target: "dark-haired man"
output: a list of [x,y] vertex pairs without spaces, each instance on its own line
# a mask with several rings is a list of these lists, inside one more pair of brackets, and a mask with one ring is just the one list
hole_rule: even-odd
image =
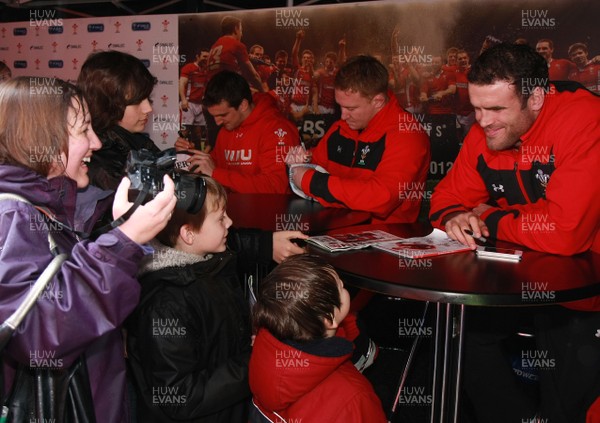
[[582,43],[574,43],[569,47],[568,52],[570,58],[576,66],[574,70],[569,75],[569,79],[579,82],[591,91],[600,95],[600,57],[598,56],[589,61],[588,56],[588,49],[586,44]]
[[[526,45],[499,44],[487,50],[475,61],[468,75],[470,100],[475,110],[477,122],[467,136],[453,168],[437,186],[432,197],[430,217],[434,226],[445,229],[450,237],[476,249],[475,240],[464,232],[470,229],[476,237],[482,235],[523,245],[534,250],[563,255],[571,255],[587,251],[600,252],[600,186],[597,182],[600,178],[600,99],[578,85],[566,83],[549,84],[548,67],[543,57]],[[537,346],[553,360],[554,366],[549,369],[539,369],[541,396],[538,418],[555,423],[584,422],[586,410],[598,395],[600,371],[600,339],[595,335],[600,323],[600,299],[596,297],[589,300],[569,303],[566,307],[540,307],[523,311],[534,314]],[[474,307],[470,312],[468,331],[466,335],[465,389],[472,402],[479,422],[529,421],[538,411],[538,406],[520,391],[509,363],[501,353],[500,344],[517,331],[521,309],[493,309]],[[545,222],[539,230],[530,222]]]
[[553,41],[549,39],[539,39],[536,45],[536,51],[546,60],[548,68],[550,80],[554,81],[559,80],[568,80],[569,73],[573,71],[575,67],[573,63],[566,59],[557,59],[553,57],[554,49]]
[[[198,151],[189,159],[190,167],[196,166],[196,171],[211,176],[231,191],[244,193],[289,193],[289,187],[285,161],[285,157],[292,147],[299,145],[298,129],[278,111],[273,97],[268,94],[256,93],[253,97],[246,79],[234,72],[224,71],[215,75],[207,85],[203,101],[203,105],[221,128],[218,133],[216,144],[209,154]],[[189,148],[189,145],[176,144],[180,148]]]

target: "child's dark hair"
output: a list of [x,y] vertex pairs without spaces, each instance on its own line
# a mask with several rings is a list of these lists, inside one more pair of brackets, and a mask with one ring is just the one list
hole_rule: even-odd
[[179,234],[180,228],[187,223],[193,230],[199,230],[205,220],[207,214],[212,211],[217,210],[227,205],[227,194],[224,187],[214,179],[207,176],[202,176],[206,183],[206,195],[204,203],[200,211],[194,214],[181,209],[175,208],[171,218],[164,229],[155,238],[166,246],[175,247]]
[[96,132],[102,132],[115,125],[122,119],[127,106],[141,103],[145,99],[149,98],[157,80],[149,71],[141,60],[127,53],[112,51],[101,51],[90,54],[82,66],[77,83],[83,92],[89,106],[92,119],[92,126]]
[[317,256],[303,254],[290,257],[276,267],[264,280],[260,286],[260,291],[253,312],[253,322],[256,329],[265,328],[278,339],[304,342],[324,338],[326,333],[324,319],[333,320],[334,309],[341,306],[340,292],[337,281],[338,276],[333,267]]

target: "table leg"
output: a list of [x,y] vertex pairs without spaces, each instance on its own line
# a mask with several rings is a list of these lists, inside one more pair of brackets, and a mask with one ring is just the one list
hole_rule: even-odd
[[454,311],[459,307],[458,316],[454,316],[458,321],[455,326],[455,330],[453,335],[456,340],[457,350],[455,368],[454,404],[454,411],[453,422],[458,423],[458,416],[462,377],[463,352],[464,342],[464,330],[465,304],[453,305]]
[[438,303],[436,309],[434,349],[434,365],[432,381],[432,390],[431,423],[437,422],[442,423],[449,421],[456,423],[458,419],[462,366],[463,344],[464,305]]
[[[391,414],[393,416],[397,408],[411,365],[418,345],[421,338],[420,332],[415,337],[412,343],[410,352],[406,363],[404,367],[400,382],[397,390],[397,394],[395,398],[394,403],[392,407]],[[424,323],[428,313],[429,302],[426,302],[425,304],[422,321],[424,325]]]

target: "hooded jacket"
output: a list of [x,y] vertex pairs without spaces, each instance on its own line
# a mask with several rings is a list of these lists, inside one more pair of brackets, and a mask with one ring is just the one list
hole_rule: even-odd
[[[142,248],[116,229],[102,235],[95,241],[79,241],[73,232],[47,219],[30,204],[5,199],[0,205],[0,320],[4,321],[20,304],[34,282],[52,259],[47,240],[48,231],[52,231],[60,251],[70,255],[18,328],[3,352],[3,363],[5,374],[5,388],[10,388],[18,362],[32,367],[41,363],[59,367],[69,367],[80,355],[84,354],[89,374],[97,422],[129,422],[126,393],[125,364],[120,326],[138,302],[140,289],[135,277],[138,264],[143,254]],[[89,218],[94,207],[86,207],[77,196],[76,182],[65,176],[48,179],[24,167],[2,164],[0,168],[0,192],[21,195],[34,204],[48,209],[60,223],[83,230],[90,229],[82,220],[81,211],[85,210],[85,217]]]
[[368,380],[356,369],[350,360],[353,347],[351,342],[338,336],[315,341],[307,344],[285,343],[278,340],[265,329],[260,329],[254,343],[249,371],[253,402],[263,415],[273,422],[288,421],[301,421],[305,423],[335,422],[352,423],[382,423],[387,421],[380,402]]
[[213,172],[212,177],[225,186],[235,192],[246,193],[290,193],[285,158],[291,147],[299,145],[299,136],[298,131],[294,124],[283,116],[277,109],[275,101],[269,94],[254,94],[254,108],[246,119],[242,121],[240,126],[231,131],[221,128],[218,135],[215,147],[210,154],[216,166]]
[[350,209],[371,212],[375,222],[397,223],[402,222],[415,222],[418,216],[429,165],[430,147],[428,138],[417,119],[411,114],[401,109],[393,93],[388,92],[389,101],[369,122],[366,128],[361,131],[351,129],[343,119],[335,122],[313,151],[312,161],[325,169],[329,173],[324,173],[308,170],[303,176],[301,185],[302,191],[315,198],[322,204],[329,207],[345,207]]
[[[153,242],[154,253],[143,262],[139,276],[142,292],[140,304],[127,323],[129,360],[138,393],[138,417],[142,422],[220,422],[225,423],[246,421],[250,393],[248,383],[248,364],[251,338],[248,305],[238,273],[243,271],[233,250],[205,257],[187,253]],[[270,263],[270,233],[252,230],[231,231],[228,245],[249,259],[244,263]]]

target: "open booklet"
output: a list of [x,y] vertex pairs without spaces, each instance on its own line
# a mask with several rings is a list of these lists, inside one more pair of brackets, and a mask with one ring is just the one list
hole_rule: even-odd
[[313,169],[319,172],[324,173],[328,173],[324,168],[316,164],[310,163],[299,163],[297,164],[293,164],[289,165],[288,169],[289,183],[292,190],[295,194],[305,199],[312,200],[316,200],[312,197],[311,197],[302,191],[301,187],[296,186],[292,179],[292,170],[299,167],[304,167],[308,169]]
[[384,231],[378,230],[311,237],[306,241],[330,252],[335,252],[372,247],[397,256],[411,258],[421,258],[465,251],[470,251],[469,247],[462,244],[449,238],[445,232],[435,228],[432,233],[424,237],[402,238]]
[[372,231],[365,231],[354,233],[348,233],[331,235],[315,236],[309,238],[307,242],[332,252],[343,251],[365,248],[381,242],[401,239],[399,237],[381,230],[374,230]]
[[435,228],[430,234],[424,237],[417,237],[402,239],[374,244],[373,247],[392,254],[408,258],[423,258],[453,253],[459,252],[470,251],[469,247],[457,241],[453,240],[447,236],[446,232]]

